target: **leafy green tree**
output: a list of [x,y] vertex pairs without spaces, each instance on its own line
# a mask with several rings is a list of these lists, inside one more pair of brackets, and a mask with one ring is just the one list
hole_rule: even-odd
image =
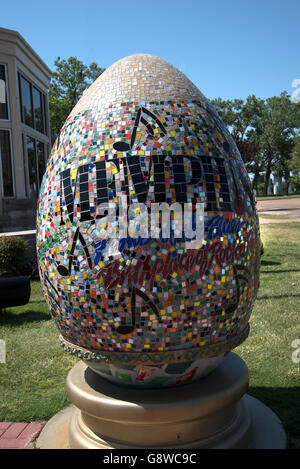
[[219,98],[211,101],[217,111],[223,119],[227,126],[231,127],[231,132],[234,138],[241,141],[245,141],[250,130],[255,129],[259,130],[261,127],[261,119],[264,108],[264,100],[258,98],[254,95],[249,95],[245,103],[242,99],[238,99],[223,101]]
[[104,70],[105,69],[101,68],[93,61],[88,67],[75,57],[70,57],[66,60],[59,57],[55,60],[54,64],[56,68],[52,76],[49,92],[49,105],[51,128],[54,139],[59,134],[60,130],[69,114],[86,89],[97,79]]
[[265,101],[259,98],[254,95],[250,95],[245,102],[239,99],[223,101],[220,97],[211,102],[231,132],[240,152],[248,172],[253,173],[254,176],[252,184],[256,189],[257,185],[258,177],[264,166],[264,161],[263,156],[260,150],[260,139],[263,132],[263,125],[262,121],[265,110]]
[[291,181],[289,164],[292,150],[294,146],[294,141],[293,137],[288,139],[284,140],[279,144],[278,148],[279,152],[275,162],[272,169],[272,173],[277,176],[285,179],[284,192],[288,195],[289,188]]
[[298,191],[300,191],[300,136],[296,136],[298,137],[295,140],[295,144],[290,156],[291,156],[288,162],[288,168],[291,173],[290,181],[296,189]]
[[266,99],[266,111],[263,120],[263,132],[260,141],[265,163],[264,193],[266,196],[272,170],[276,171],[276,167],[281,168],[289,181],[289,173],[287,164],[287,160],[289,159],[294,140],[297,134],[297,130],[300,126],[300,108],[299,103],[292,102],[288,93],[284,91],[279,97],[274,97]]
[[263,191],[266,195],[272,171],[280,176],[284,176],[287,182],[286,187],[286,191],[288,191],[290,172],[288,163],[294,143],[294,139],[300,124],[300,103],[293,103],[286,91],[279,96],[263,100],[255,97],[254,95],[248,96],[246,102],[237,99],[233,100],[223,101],[219,98],[212,101],[212,103],[229,128],[235,140],[248,171],[254,175],[252,183],[253,187],[257,188],[259,176],[264,171],[264,180]]
[[55,95],[49,93],[49,106],[50,122],[52,137],[52,145],[56,138],[67,117],[70,112],[70,107],[66,100],[62,99]]

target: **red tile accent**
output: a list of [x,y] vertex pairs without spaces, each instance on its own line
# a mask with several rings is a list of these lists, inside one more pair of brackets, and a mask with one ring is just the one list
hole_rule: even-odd
[[9,438],[7,439],[0,438],[0,449],[22,449],[25,445],[27,442],[26,440],[22,439]]
[[25,447],[35,438],[36,438],[42,429],[46,422],[17,423],[7,422],[0,422],[0,449],[21,449]]
[[18,437],[28,424],[29,423],[13,423],[5,432],[2,436],[1,439],[7,439],[14,438],[14,439]]
[[1,437],[5,432],[12,424],[11,422],[0,422],[0,439]]
[[29,423],[19,436],[18,438],[20,438],[30,440],[30,439],[35,437],[41,430],[44,425],[44,423],[34,422],[30,422],[32,423]]
[[0,422],[0,430],[6,430],[11,424],[12,426],[12,422]]

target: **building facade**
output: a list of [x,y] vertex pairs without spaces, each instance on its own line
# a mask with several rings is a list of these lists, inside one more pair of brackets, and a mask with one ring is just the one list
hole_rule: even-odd
[[0,28],[0,233],[34,229],[35,227],[36,208],[39,189],[50,149],[50,135],[48,97],[48,91],[51,75],[51,71],[18,32]]

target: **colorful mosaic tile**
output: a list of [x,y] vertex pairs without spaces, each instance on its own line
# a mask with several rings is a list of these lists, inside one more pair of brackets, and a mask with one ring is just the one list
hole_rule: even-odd
[[[162,59],[147,55],[137,54],[118,61],[106,70],[86,92],[70,114],[52,150],[41,188],[38,212],[37,252],[43,288],[50,310],[63,338],[68,342],[99,356],[105,352],[107,357],[111,354],[113,364],[121,354],[132,353],[162,354],[175,350],[204,350],[213,345],[220,347],[215,362],[216,366],[233,339],[244,338],[258,286],[259,264],[259,227],[255,204],[249,180],[238,150],[229,132],[207,100],[183,74]],[[106,374],[123,380],[137,384],[156,379],[165,385],[181,384],[179,372],[174,380],[167,379],[168,365],[156,375],[149,365],[140,364],[136,370],[114,369]],[[153,204],[176,204],[180,207],[191,206],[192,222],[179,233],[174,230],[184,221],[183,213],[172,213],[169,220],[162,214],[161,225],[150,231],[149,222]],[[190,248],[186,229],[193,233],[198,218],[202,220],[203,234],[200,247]],[[192,380],[213,368],[210,357],[209,365],[197,365],[197,372],[189,373],[195,368],[190,364],[184,368]],[[171,234],[166,239],[163,229],[169,223]],[[195,206],[201,206],[203,210],[199,216]],[[123,210],[122,202],[132,211]]]

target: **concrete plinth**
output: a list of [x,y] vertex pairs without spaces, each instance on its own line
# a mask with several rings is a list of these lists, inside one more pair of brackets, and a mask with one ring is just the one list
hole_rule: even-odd
[[286,444],[285,432],[278,417],[268,408],[257,400],[245,394],[248,387],[248,370],[243,360],[231,352],[219,367],[209,376],[194,383],[178,387],[163,389],[130,389],[115,385],[99,377],[81,361],[75,365],[68,375],[67,382],[68,394],[73,405],[54,416],[46,425],[38,438],[36,446],[41,449],[59,448],[107,449],[172,448],[176,449],[195,448],[285,448]]

